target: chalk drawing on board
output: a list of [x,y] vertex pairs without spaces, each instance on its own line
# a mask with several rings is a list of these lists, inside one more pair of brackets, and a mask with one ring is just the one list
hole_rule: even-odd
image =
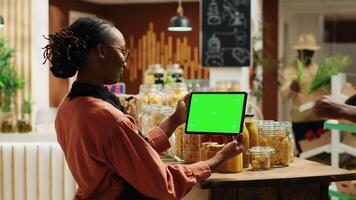
[[245,44],[247,40],[247,36],[245,32],[241,31],[237,31],[235,36],[235,40],[237,45],[243,45]]
[[[250,51],[248,49],[237,47],[231,49],[232,51],[231,56],[232,54],[232,57],[240,63],[245,63],[246,61],[250,59]],[[227,50],[229,49],[225,49],[223,50]]]
[[217,32],[213,33],[213,36],[218,37],[216,36],[221,36],[225,38],[226,40],[227,36],[232,37],[235,42],[234,44],[230,44],[234,46],[237,45],[241,45],[245,44],[248,38],[247,37],[246,33],[242,31],[238,31],[238,28],[234,28],[234,30],[230,32]]
[[233,0],[233,5],[236,6],[243,6],[248,5],[249,1],[248,3],[248,0]]
[[233,12],[234,13],[236,10],[233,6],[228,0],[224,0],[223,4],[222,5],[223,10],[222,14],[222,18],[224,21],[228,21],[231,17]]
[[218,6],[215,0],[212,0],[209,4],[207,15],[208,16],[207,20],[207,24],[210,25],[214,26],[215,25],[220,25],[222,20],[220,16],[220,14]]
[[247,26],[247,20],[245,16],[241,13],[237,11],[235,11],[235,12],[231,14],[229,22],[229,26],[233,27],[236,26],[242,26],[246,28]]
[[205,63],[212,66],[223,66],[224,62],[223,56],[223,52],[221,50],[221,43],[220,39],[213,34],[212,37],[209,38],[208,43],[208,50],[206,53]]

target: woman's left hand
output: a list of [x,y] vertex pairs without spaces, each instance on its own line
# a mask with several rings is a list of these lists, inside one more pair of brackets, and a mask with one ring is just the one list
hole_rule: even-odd
[[190,91],[188,94],[183,97],[183,98],[178,101],[175,111],[172,115],[172,116],[176,121],[178,124],[178,126],[184,123],[185,123],[186,120],[188,107],[191,95]]

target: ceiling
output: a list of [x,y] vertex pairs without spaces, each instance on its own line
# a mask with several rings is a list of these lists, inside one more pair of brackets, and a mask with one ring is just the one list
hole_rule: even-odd
[[[81,0],[83,1],[90,2],[98,4],[129,4],[146,3],[160,3],[175,2],[179,2],[176,0]],[[200,0],[182,0],[183,4],[185,2],[197,2]]]

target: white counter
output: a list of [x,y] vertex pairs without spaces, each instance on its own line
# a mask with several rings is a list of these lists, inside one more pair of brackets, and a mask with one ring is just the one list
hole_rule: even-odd
[[7,142],[57,142],[56,134],[54,133],[45,133],[32,132],[28,133],[0,133],[0,143]]

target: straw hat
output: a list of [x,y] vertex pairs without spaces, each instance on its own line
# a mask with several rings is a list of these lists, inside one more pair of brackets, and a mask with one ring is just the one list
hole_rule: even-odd
[[315,51],[320,49],[320,46],[316,45],[316,40],[314,35],[312,34],[301,34],[299,37],[298,45],[297,43],[294,47],[295,50],[310,50]]

